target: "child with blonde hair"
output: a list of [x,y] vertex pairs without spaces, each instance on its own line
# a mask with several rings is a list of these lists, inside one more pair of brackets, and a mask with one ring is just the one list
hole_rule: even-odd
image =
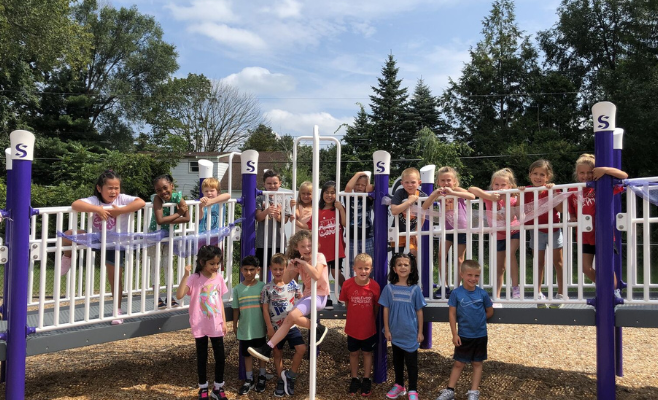
[[[199,233],[219,228],[219,221],[220,211],[219,204],[224,203],[231,199],[229,193],[221,193],[220,186],[220,182],[215,178],[211,177],[203,180],[201,187],[203,196],[200,200],[199,227]],[[206,207],[210,207],[210,225],[208,229],[207,214],[205,211]]]
[[297,229],[308,229],[307,223],[312,218],[312,196],[313,186],[311,181],[303,181],[299,188],[298,197],[295,206],[295,223]]
[[[443,230],[445,234],[445,248],[440,248],[438,264],[440,267],[447,256],[455,240],[455,235],[452,233],[445,233],[450,230],[467,228],[466,211],[466,205],[465,200],[474,200],[476,196],[460,186],[459,175],[455,169],[449,166],[444,166],[437,171],[436,188],[425,201],[422,206],[423,209],[430,209],[435,201],[440,197],[451,196],[450,198],[445,199],[445,209],[440,211],[445,212],[445,226]],[[457,233],[458,254],[457,259],[459,267],[463,261],[465,256],[466,246],[466,233]],[[449,296],[450,290],[447,273],[447,268],[441,268],[444,279],[443,282],[446,292],[446,298]],[[441,288],[435,293],[435,297],[440,294]],[[452,196],[456,197],[456,203]]]
[[[401,236],[399,238],[399,247],[396,252],[403,252],[407,244],[405,234],[408,222],[410,232],[415,232],[417,224],[417,217],[415,212],[411,212],[408,219],[407,214],[410,207],[416,205],[419,197],[424,197],[427,195],[419,189],[421,184],[420,173],[417,168],[406,168],[401,175],[401,184],[403,188],[395,192],[391,201],[390,210],[391,214],[398,217],[398,229]],[[409,242],[409,250],[415,257],[417,249],[417,241],[415,236],[411,236]]]
[[[509,207],[516,207],[517,203],[518,197],[509,193],[498,193],[497,191],[502,190],[517,189],[515,177],[511,169],[507,168],[503,168],[493,173],[489,188],[492,191],[485,191],[477,187],[470,187],[468,191],[478,197],[483,199],[485,206],[487,210],[486,215],[489,226],[496,228],[497,264],[497,293],[496,297],[500,299],[500,295],[503,283],[503,278],[506,266],[506,232],[505,227],[507,223],[506,215],[509,211],[506,202],[509,197]],[[517,299],[521,298],[519,283],[519,277],[518,264],[516,253],[520,245],[520,234],[519,230],[510,230],[510,264],[512,283],[512,298]],[[512,215],[510,218],[511,225],[518,225],[518,221],[516,215]],[[497,214],[493,216],[493,202],[496,202],[496,206]]]

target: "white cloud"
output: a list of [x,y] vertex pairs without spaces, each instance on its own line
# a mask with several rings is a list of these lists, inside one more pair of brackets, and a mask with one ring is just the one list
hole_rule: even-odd
[[266,42],[256,34],[248,30],[232,28],[224,24],[218,24],[210,22],[205,23],[190,25],[188,29],[190,32],[194,32],[202,34],[233,48],[248,50],[261,50],[266,48],[267,46]]
[[181,7],[171,3],[165,6],[171,11],[173,17],[178,20],[200,21],[229,22],[234,22],[238,20],[237,16],[233,12],[231,8],[231,2],[226,0],[192,0],[190,7]]
[[361,34],[363,36],[367,38],[372,36],[378,31],[375,27],[371,25],[369,21],[364,21],[360,22],[354,22],[352,25],[354,31]]
[[282,2],[276,3],[272,6],[265,6],[262,10],[267,13],[273,13],[277,16],[282,19],[293,18],[297,18],[302,16],[302,9],[303,5],[299,1],[293,0],[283,0]]
[[325,136],[333,136],[335,131],[339,129],[337,137],[339,140],[344,132],[344,128],[339,128],[343,123],[351,124],[353,121],[353,117],[341,118],[337,118],[326,112],[306,113],[307,114],[292,113],[288,111],[280,109],[273,109],[264,113],[265,118],[269,121],[271,127],[276,131],[282,134],[291,134],[294,136],[308,136],[312,135],[314,126],[318,124],[320,135]]
[[252,93],[257,96],[265,94],[269,95],[289,92],[295,89],[296,83],[294,77],[279,73],[272,73],[267,69],[260,67],[247,67],[242,69],[239,73],[232,74],[220,80],[245,91]]

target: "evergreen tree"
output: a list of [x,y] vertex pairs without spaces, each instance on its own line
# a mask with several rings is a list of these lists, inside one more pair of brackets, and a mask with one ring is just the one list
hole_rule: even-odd
[[345,175],[353,174],[359,171],[370,170],[372,167],[372,154],[377,148],[376,138],[374,136],[373,124],[371,123],[370,118],[366,112],[363,105],[359,103],[359,111],[356,117],[353,125],[347,125],[345,134],[342,139],[345,144],[342,148],[342,158],[345,163]]
[[418,81],[414,90],[414,94],[409,102],[410,119],[412,120],[414,129],[417,132],[424,128],[428,128],[436,134],[439,134],[440,118],[437,99],[432,94],[430,89],[421,78]]

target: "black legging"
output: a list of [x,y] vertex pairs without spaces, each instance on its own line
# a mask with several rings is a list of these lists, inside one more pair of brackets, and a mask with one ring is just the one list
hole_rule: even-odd
[[393,354],[393,362],[395,374],[395,382],[401,386],[404,386],[404,366],[406,362],[407,371],[408,371],[409,380],[408,391],[417,391],[418,369],[418,351],[408,352],[392,344]]
[[[197,365],[199,384],[205,384],[207,380],[208,340],[208,335],[200,338],[195,338],[197,357]],[[212,345],[215,362],[215,382],[220,383],[224,381],[225,354],[224,351],[223,337],[209,337]]]

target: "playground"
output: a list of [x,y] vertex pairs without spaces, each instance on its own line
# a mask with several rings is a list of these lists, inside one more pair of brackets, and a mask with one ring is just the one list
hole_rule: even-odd
[[[185,330],[29,357],[27,361],[26,399],[190,399],[196,397],[194,344],[190,339],[190,331]],[[489,359],[484,365],[484,377],[481,387],[483,399],[596,399],[595,327],[490,324],[489,329],[490,340]],[[617,379],[617,399],[658,399],[655,358],[658,354],[658,338],[654,329],[625,328],[624,368],[625,376]],[[348,356],[342,320],[327,321],[330,331],[318,357],[317,399],[354,399],[346,394],[349,383]],[[446,384],[452,364],[452,346],[448,323],[433,323],[433,349],[419,351],[419,394],[422,399],[434,399]],[[241,383],[238,379],[236,343],[235,335],[226,336],[226,378],[227,396],[231,399],[241,398],[264,399],[272,398],[274,383],[270,381],[265,392],[238,396],[237,391]],[[308,395],[308,361],[303,361],[299,383],[299,394],[291,398],[305,399]],[[374,385],[370,398],[382,400],[391,383],[393,374],[391,366],[386,383]],[[467,389],[468,379],[461,379],[456,392],[463,395]]]

